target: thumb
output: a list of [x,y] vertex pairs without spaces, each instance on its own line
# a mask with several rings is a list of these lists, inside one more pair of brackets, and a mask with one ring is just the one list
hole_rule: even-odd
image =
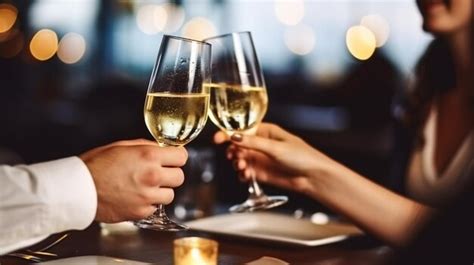
[[221,144],[229,140],[229,139],[228,135],[224,132],[223,131],[219,131],[215,133],[213,138],[214,142],[214,143],[219,144]]
[[239,133],[235,133],[231,136],[231,140],[235,145],[253,150],[256,150],[271,156],[275,155],[276,148],[279,144],[278,141],[263,137],[252,135],[244,135]]

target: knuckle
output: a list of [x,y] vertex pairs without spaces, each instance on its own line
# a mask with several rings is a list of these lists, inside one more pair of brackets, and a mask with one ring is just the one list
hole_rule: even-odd
[[138,200],[142,206],[146,204],[150,203],[150,197],[144,190],[142,193],[141,191],[139,195],[138,193]]
[[305,185],[307,184],[301,181],[294,181],[292,186],[293,186],[295,191],[300,192],[304,194],[306,194],[306,192],[308,189],[308,185]]
[[146,217],[152,214],[152,212],[149,207],[140,207],[134,210],[133,210],[132,214],[132,218],[137,219],[145,218]]
[[149,170],[145,175],[145,183],[150,185],[152,186],[156,186],[160,184],[161,177],[161,173],[157,170]]
[[159,156],[157,154],[156,150],[154,148],[146,147],[147,148],[142,148],[141,155],[141,157],[145,160],[150,161],[154,161],[158,160]]
[[277,130],[281,130],[281,127],[278,125],[271,123],[273,124],[269,124],[269,129],[272,131]]

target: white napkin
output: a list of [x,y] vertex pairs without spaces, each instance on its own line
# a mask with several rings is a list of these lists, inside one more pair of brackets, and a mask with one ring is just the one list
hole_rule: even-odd
[[111,224],[105,223],[100,223],[101,231],[102,235],[120,234],[131,233],[135,233],[137,232],[139,228],[135,226],[132,222],[122,222],[118,223],[115,223]]

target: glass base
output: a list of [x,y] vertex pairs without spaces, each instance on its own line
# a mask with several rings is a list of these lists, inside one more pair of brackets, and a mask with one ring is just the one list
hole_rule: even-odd
[[289,197],[285,196],[261,196],[263,197],[253,198],[249,198],[244,202],[241,204],[235,205],[229,208],[229,211],[233,213],[251,212],[254,211],[268,209],[276,207],[281,205],[287,202]]
[[148,218],[144,219],[134,222],[134,223],[137,227],[158,231],[181,231],[186,230],[189,228],[188,227],[182,224],[177,223],[171,220],[165,216],[166,217],[154,218]]

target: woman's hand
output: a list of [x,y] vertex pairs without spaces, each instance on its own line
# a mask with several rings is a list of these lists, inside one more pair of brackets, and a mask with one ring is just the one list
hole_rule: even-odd
[[300,138],[288,132],[276,125],[267,123],[262,123],[257,130],[256,135],[250,135],[234,134],[230,138],[223,132],[219,132],[215,134],[214,139],[215,143],[222,143],[230,140],[232,142],[227,151],[227,158],[234,160],[234,166],[243,180],[249,180],[254,172],[257,177],[257,180],[264,183],[269,183],[284,188],[293,190],[310,195],[314,187],[314,182],[308,177],[316,172],[323,170],[325,166],[335,162],[309,145]]

